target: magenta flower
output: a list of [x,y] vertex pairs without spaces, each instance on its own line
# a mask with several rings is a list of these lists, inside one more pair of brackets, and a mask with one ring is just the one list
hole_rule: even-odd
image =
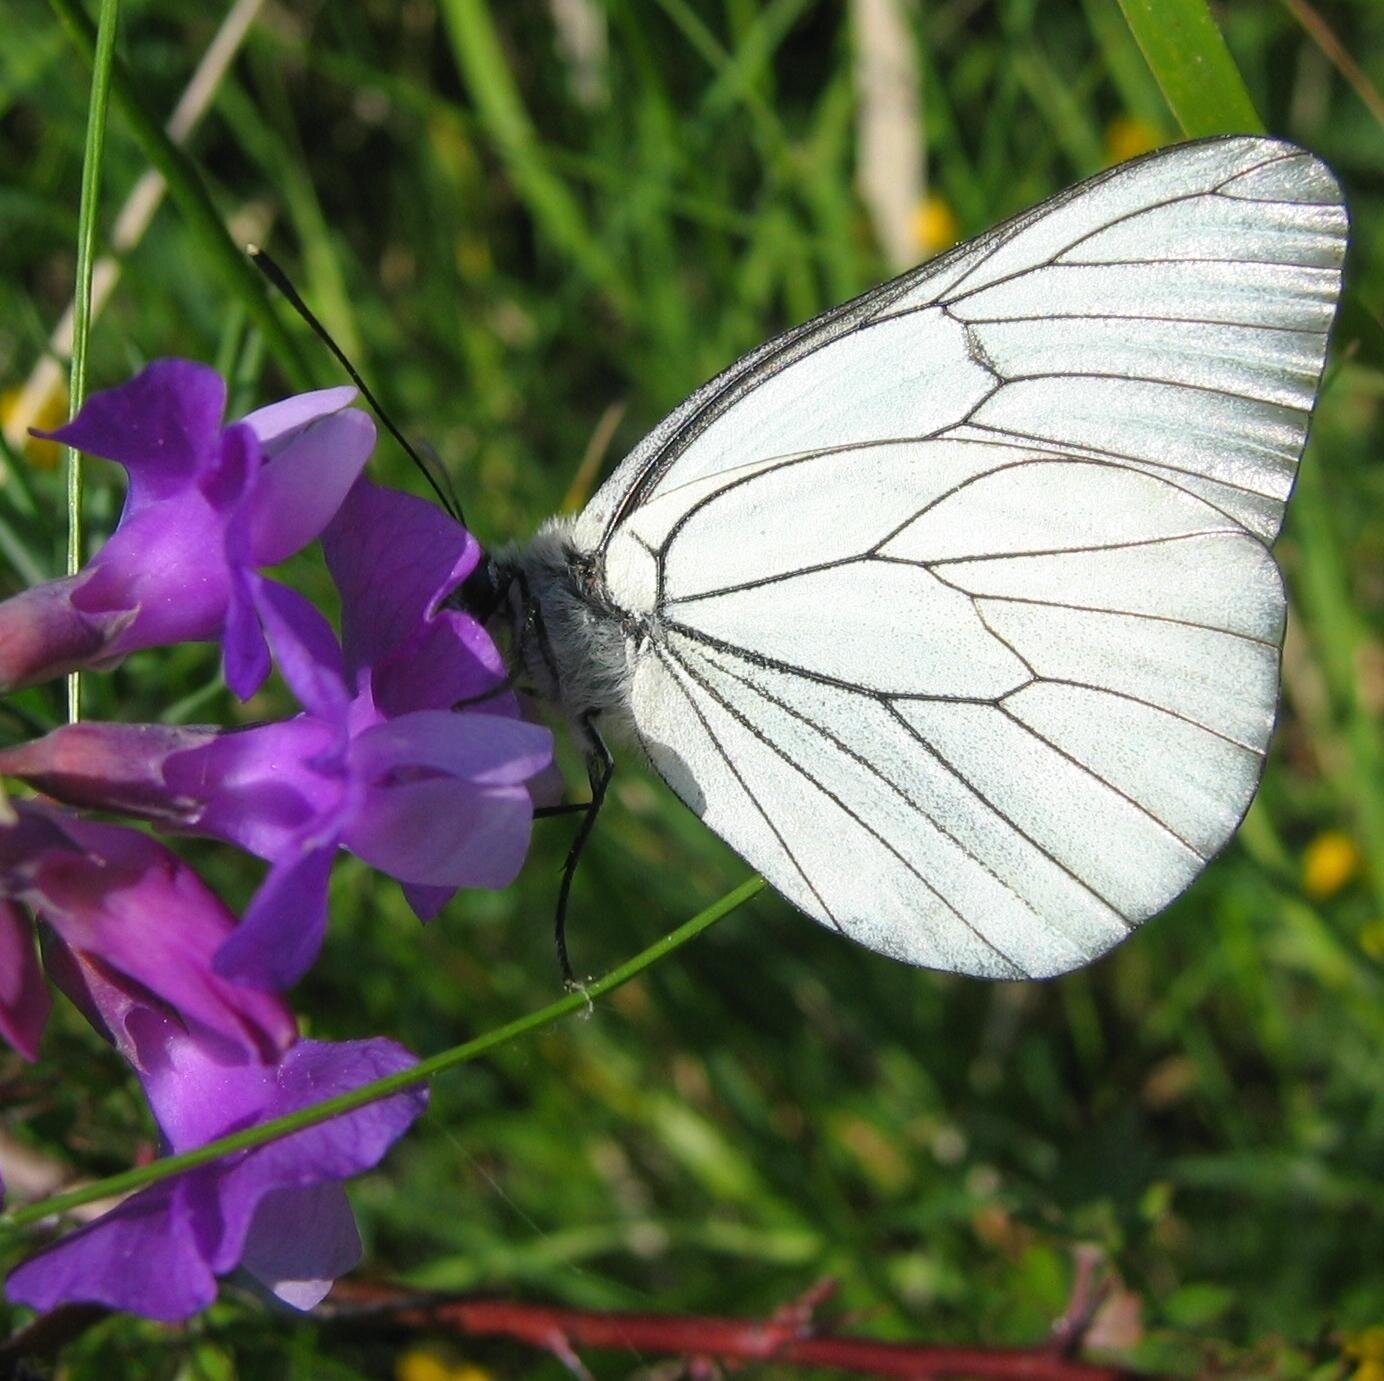
[[281,672],[305,710],[290,721],[231,732],[202,728],[79,724],[0,754],[0,769],[72,804],[126,811],[167,825],[227,840],[271,862],[269,871],[237,930],[216,955],[216,972],[240,982],[282,988],[300,978],[318,954],[326,925],[328,880],[333,857],[341,846],[400,881],[416,914],[427,920],[461,886],[503,887],[513,880],[527,851],[533,811],[527,784],[551,762],[551,733],[517,718],[511,695],[500,693],[459,714],[453,707],[502,685],[502,663],[487,635],[469,616],[439,606],[475,564],[478,548],[465,531],[425,502],[360,481],[324,537],[329,564],[342,591],[345,657],[322,617],[302,599],[277,585],[263,588],[258,609]]
[[28,1060],[36,1060],[39,1042],[51,1005],[51,1000],[37,960],[32,925],[20,908],[0,896],[0,1037],[7,1041]]
[[[109,987],[137,992],[141,1004],[174,1013],[201,1040],[234,1048],[248,1045],[263,1052],[284,1048],[294,1038],[294,1023],[280,1002],[268,994],[228,982],[211,971],[211,957],[234,929],[234,917],[178,856],[144,834],[120,827],[74,819],[58,808],[14,801],[15,822],[0,827],[0,903],[11,920],[20,919],[19,907],[48,926],[60,945],[59,958],[50,947],[47,968],[101,974]],[[33,1013],[41,1005],[32,988],[38,975],[29,971],[28,1024],[19,1024],[32,1048],[38,1036]],[[88,1017],[129,1055],[124,1037],[93,1006],[83,1005]],[[26,920],[20,931],[27,954],[32,958],[32,933]],[[68,991],[82,1005],[79,991]]]
[[[177,1153],[412,1066],[410,1054],[387,1039],[333,1044],[298,1040],[292,1015],[278,998],[228,982],[211,972],[212,957],[234,927],[234,919],[188,868],[151,839],[117,827],[73,822],[56,810],[20,803],[18,822],[0,833],[0,877],[5,895],[19,900],[54,931],[46,952],[49,974],[136,1069],[168,1152]],[[420,1089],[393,1095],[351,1114],[152,1186],[16,1269],[6,1285],[9,1299],[43,1310],[64,1302],[95,1302],[165,1320],[184,1318],[215,1298],[216,1277],[239,1267],[291,1305],[310,1308],[359,1257],[359,1239],[340,1182],[375,1165],[426,1105]]]
[[257,571],[283,560],[320,534],[362,469],[374,443],[374,425],[364,413],[347,408],[355,390],[336,388],[290,398],[222,428],[226,386],[213,370],[192,362],[173,359],[154,362],[127,384],[92,396],[72,423],[45,436],[118,462],[130,477],[121,521],[107,542],[78,574],[31,588],[0,604],[0,692],[31,685],[74,669],[111,666],[134,650],[185,641],[220,641],[227,684],[242,698],[250,696],[268,674],[269,658],[260,624],[260,609],[270,585]]

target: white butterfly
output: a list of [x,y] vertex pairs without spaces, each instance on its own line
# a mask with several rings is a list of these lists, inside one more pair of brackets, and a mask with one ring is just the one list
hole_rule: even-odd
[[914,965],[999,978],[1055,975],[1092,961],[1179,895],[1232,836],[1256,789],[1273,725],[1286,601],[1271,553],[1303,447],[1340,284],[1348,223],[1335,178],[1315,156],[1276,140],[1233,136],[1174,147],[1103,173],[967,244],[759,347],[699,390],[643,440],[576,519],[556,518],[484,573],[511,609],[529,672],[587,734],[597,804],[609,774],[599,727],[625,727],[679,797],[798,908],[855,941]]

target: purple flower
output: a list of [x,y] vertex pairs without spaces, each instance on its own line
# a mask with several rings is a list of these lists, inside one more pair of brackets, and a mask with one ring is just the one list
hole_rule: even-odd
[[[121,827],[73,819],[57,808],[14,801],[15,821],[0,827],[0,904],[11,923],[20,919],[20,906],[49,927],[57,943],[47,948],[47,966],[85,1013],[130,1058],[135,1045],[118,1018],[116,996],[103,1004],[86,995],[93,982],[110,994],[133,994],[128,1002],[177,1014],[184,1026],[206,1044],[233,1049],[248,1047],[267,1054],[285,1049],[295,1036],[294,1022],[279,999],[230,982],[212,973],[212,958],[234,929],[235,918],[184,862],[150,837]],[[33,993],[38,974],[28,971],[27,1021],[14,1023],[30,1046],[37,1041],[36,1020],[46,1013],[46,1002]],[[31,931],[26,923],[13,927],[32,961]]]
[[52,1004],[38,964],[31,922],[16,905],[0,897],[0,1036],[31,1061],[37,1058],[38,1044]]
[[[155,842],[130,830],[72,820],[53,808],[18,802],[16,822],[0,831],[0,897],[9,898],[7,919],[21,903],[53,931],[44,953],[51,977],[136,1069],[169,1152],[178,1153],[412,1066],[409,1053],[386,1039],[333,1044],[298,1040],[292,1015],[279,998],[229,982],[211,971],[212,958],[234,928],[234,918],[184,864]],[[422,1089],[397,1094],[343,1117],[149,1187],[12,1272],[6,1289],[11,1299],[43,1310],[61,1302],[92,1301],[162,1319],[182,1318],[212,1302],[216,1277],[239,1266],[292,1305],[308,1307],[324,1296],[332,1280],[355,1263],[361,1248],[340,1182],[376,1164],[426,1104]]]
[[504,662],[484,628],[471,615],[444,607],[444,601],[476,567],[482,552],[470,532],[429,502],[361,480],[355,484],[322,535],[322,548],[341,597],[342,643],[348,677],[355,692],[369,695],[381,713],[391,717],[411,710],[441,708],[489,696],[475,707],[486,713],[518,716],[514,695],[503,690]]
[[[374,1166],[424,1109],[427,1093],[419,1087],[389,1096],[356,1111],[151,1186],[12,1271],[5,1289],[9,1299],[42,1311],[69,1302],[92,1302],[162,1320],[180,1320],[208,1306],[216,1296],[216,1278],[239,1267],[287,1303],[306,1310],[324,1297],[336,1277],[355,1266],[361,1244],[341,1182]],[[276,1058],[230,1060],[149,1007],[135,1006],[123,1014],[124,1028],[132,1034],[146,1094],[169,1153],[183,1152],[238,1130],[293,1112],[415,1064],[407,1050],[385,1039],[337,1043],[298,1041]]]
[[0,692],[31,685],[77,668],[111,666],[134,650],[184,641],[220,641],[227,683],[242,698],[250,696],[268,674],[269,660],[259,615],[270,584],[256,572],[295,553],[320,533],[363,468],[374,442],[374,425],[364,413],[346,408],[355,390],[341,387],[290,398],[222,428],[226,386],[211,368],[177,359],[154,362],[124,386],[93,395],[70,424],[44,435],[117,462],[129,472],[129,488],[120,522],[108,541],[78,574],[29,589],[0,605]]
[[[300,597],[279,586],[265,585],[257,608],[281,671],[306,712],[289,721],[229,733],[212,729],[84,724],[59,729],[42,740],[0,753],[0,769],[74,804],[129,811],[164,824],[225,839],[269,861],[272,866],[237,930],[216,955],[216,972],[242,982],[282,988],[296,981],[316,957],[326,925],[328,876],[335,852],[342,846],[400,881],[415,912],[427,920],[461,886],[505,887],[517,873],[528,847],[533,803],[526,784],[551,763],[550,732],[519,719],[511,695],[500,692],[503,664],[486,634],[469,616],[439,606],[478,560],[474,539],[428,503],[360,481],[323,538],[328,561],[342,593],[345,654],[320,615]],[[451,707],[489,692],[493,696],[461,714]]]

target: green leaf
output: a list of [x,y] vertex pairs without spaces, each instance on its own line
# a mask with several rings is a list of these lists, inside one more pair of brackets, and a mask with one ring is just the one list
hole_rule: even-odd
[[1119,0],[1125,19],[1183,132],[1192,139],[1220,134],[1262,132],[1263,125],[1205,0]]
[[1179,1328],[1196,1328],[1210,1324],[1222,1316],[1235,1302],[1235,1293],[1226,1287],[1210,1283],[1189,1283],[1175,1290],[1165,1301],[1164,1311],[1169,1322]]

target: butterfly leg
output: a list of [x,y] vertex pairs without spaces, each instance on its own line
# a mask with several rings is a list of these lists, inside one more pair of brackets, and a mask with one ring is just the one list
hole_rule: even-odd
[[558,959],[564,982],[569,987],[577,986],[566,943],[566,915],[576,868],[603,804],[614,770],[614,759],[595,726],[595,714],[589,713],[581,717],[580,723],[587,740],[587,767],[592,795],[565,861],[557,903],[554,933]]

